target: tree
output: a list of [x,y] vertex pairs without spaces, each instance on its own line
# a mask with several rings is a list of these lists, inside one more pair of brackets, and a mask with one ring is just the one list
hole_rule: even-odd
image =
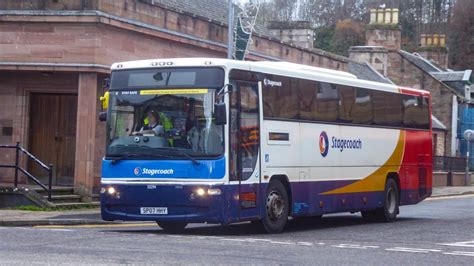
[[364,27],[363,24],[357,22],[350,19],[344,19],[346,20],[341,20],[336,23],[335,31],[333,39],[332,48],[333,46],[333,52],[339,54],[343,55],[348,56],[348,51],[351,46],[355,46],[364,45],[365,43]]
[[458,0],[454,6],[452,11],[453,13],[450,29],[449,39],[450,59],[450,64],[453,69],[474,69],[474,18],[474,6],[471,0]]

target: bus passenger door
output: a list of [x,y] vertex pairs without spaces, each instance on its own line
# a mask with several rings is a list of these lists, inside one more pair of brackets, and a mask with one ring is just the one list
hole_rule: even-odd
[[230,212],[232,217],[241,220],[256,218],[259,216],[259,203],[260,169],[259,150],[260,144],[259,121],[259,106],[258,83],[254,82],[236,81],[232,83],[234,88],[230,98],[230,158],[229,162],[230,168],[230,183],[234,189],[234,193],[231,202],[231,208]]

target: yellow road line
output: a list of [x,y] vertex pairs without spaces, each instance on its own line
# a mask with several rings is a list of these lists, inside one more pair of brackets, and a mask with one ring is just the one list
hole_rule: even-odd
[[157,227],[159,226],[155,223],[127,223],[123,224],[94,224],[74,225],[46,225],[32,226],[35,228],[105,228],[126,227],[138,227],[153,226]]

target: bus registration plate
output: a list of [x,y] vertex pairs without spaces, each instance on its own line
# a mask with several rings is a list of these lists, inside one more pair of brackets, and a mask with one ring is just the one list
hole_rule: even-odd
[[154,214],[164,215],[168,214],[168,212],[167,207],[141,207],[140,210],[140,214],[147,215],[156,215]]

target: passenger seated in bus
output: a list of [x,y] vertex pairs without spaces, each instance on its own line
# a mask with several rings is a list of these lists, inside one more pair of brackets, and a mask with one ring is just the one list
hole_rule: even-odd
[[205,129],[206,119],[203,117],[198,117],[195,122],[195,125],[188,131],[187,136],[190,147],[195,151],[200,151],[204,150],[205,140]]
[[163,136],[164,134],[164,128],[160,123],[160,116],[153,110],[152,110],[147,113],[148,123],[148,124],[143,126],[139,131],[136,131],[132,132],[132,135],[138,135],[151,134],[157,136]]

